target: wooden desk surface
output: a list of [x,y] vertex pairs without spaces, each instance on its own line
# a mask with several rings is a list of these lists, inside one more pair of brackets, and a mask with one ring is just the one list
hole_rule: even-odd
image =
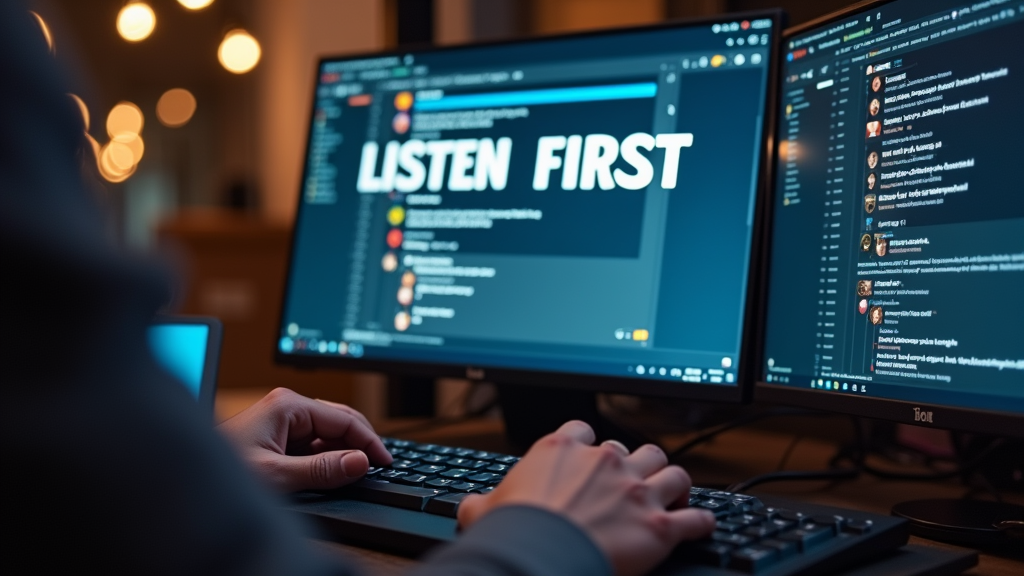
[[[892,505],[902,501],[925,498],[959,498],[966,492],[965,487],[951,482],[887,481],[864,475],[857,480],[842,482],[785,482],[763,485],[748,491],[753,494],[772,494],[827,505],[863,510],[887,515]],[[695,485],[707,486],[724,485],[759,474],[775,470],[782,454],[793,439],[792,435],[753,429],[739,429],[725,434],[692,452],[685,463]],[[427,431],[400,434],[404,439],[502,452],[514,452],[504,439],[501,422],[497,420],[479,420]],[[416,564],[416,560],[333,542],[319,542],[322,547],[363,565],[367,574],[390,576],[400,574]],[[786,468],[794,470],[824,468],[835,451],[835,445],[808,438],[801,440],[791,455]],[[982,554],[978,566],[967,573],[972,576],[1007,576],[1024,574],[1024,561]],[[377,427],[382,436],[393,430],[404,428],[406,424],[386,423]],[[913,537],[911,543],[944,548],[956,547]],[[1024,499],[1012,496],[1008,500],[1024,504]]]

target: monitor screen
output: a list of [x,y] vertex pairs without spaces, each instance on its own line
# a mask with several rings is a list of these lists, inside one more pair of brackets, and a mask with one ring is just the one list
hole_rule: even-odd
[[483,46],[320,61],[277,350],[279,360],[294,362],[313,357],[336,364],[345,359],[377,360],[395,368],[404,363],[485,367],[736,388],[740,363],[768,87],[775,21],[761,17]]
[[159,365],[179,380],[195,398],[199,399],[206,360],[210,327],[204,324],[188,323],[177,324],[171,323],[161,323],[150,326],[147,336],[150,348]]
[[[1024,5],[1006,2],[965,3],[929,0],[902,0],[873,6],[788,35],[784,40],[767,321],[763,381],[772,385],[806,390],[807,394],[839,395],[832,407],[855,402],[848,397],[899,400],[923,405],[1024,414],[1024,191],[1020,137],[1024,130],[1024,50],[1008,49],[1024,37]],[[907,420],[938,425],[931,410],[906,408]]]

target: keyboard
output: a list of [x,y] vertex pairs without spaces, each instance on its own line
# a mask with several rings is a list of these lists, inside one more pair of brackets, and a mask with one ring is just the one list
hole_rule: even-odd
[[[825,574],[848,568],[905,545],[909,536],[905,521],[894,517],[699,487],[693,487],[688,505],[712,511],[718,520],[715,531],[705,540],[682,543],[655,573],[694,576],[753,574],[768,576]],[[314,518],[327,535],[409,554],[418,554],[456,537],[455,519],[460,502],[471,493],[488,494],[518,461],[519,457],[483,451],[384,438],[384,444],[395,459],[389,467],[371,468],[364,478],[337,491],[297,493],[290,507]]]

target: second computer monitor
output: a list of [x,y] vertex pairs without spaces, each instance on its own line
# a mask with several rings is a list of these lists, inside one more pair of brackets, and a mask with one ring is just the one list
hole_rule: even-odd
[[323,60],[319,66],[286,295],[277,343],[277,360],[294,364],[410,371],[614,391],[737,400],[745,397],[744,368],[751,350],[744,325],[751,312],[751,257],[757,249],[758,201],[777,14],[761,15],[495,45]]

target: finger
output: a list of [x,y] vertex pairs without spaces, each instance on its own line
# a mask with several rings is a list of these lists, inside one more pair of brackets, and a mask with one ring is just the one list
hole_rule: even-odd
[[626,457],[625,461],[628,468],[645,478],[664,468],[668,463],[667,457],[661,448],[652,444],[645,444]]
[[378,436],[359,419],[347,412],[314,400],[297,395],[291,400],[295,403],[291,406],[293,416],[288,433],[289,439],[318,438],[331,445],[338,442],[347,448],[360,450],[367,455],[372,463],[384,465],[389,464],[394,460]]
[[360,412],[346,405],[322,399],[315,399],[317,401],[336,408],[348,413],[358,419],[368,428],[372,431],[375,431],[369,420]]
[[573,420],[567,422],[552,434],[567,436],[573,439],[588,445],[593,444],[596,439],[593,429],[585,422],[577,420]]
[[691,485],[691,480],[688,474],[681,468],[677,466],[668,466],[661,469],[648,477],[646,482],[650,488],[650,493],[661,506],[668,507],[677,503],[687,502]]
[[369,465],[366,455],[357,450],[329,452],[307,456],[290,456],[274,454],[267,464],[271,480],[279,489],[286,491],[334,489],[349,484],[363,477],[367,472]]
[[623,457],[629,456],[629,449],[625,445],[618,441],[613,439],[602,441],[601,446],[609,446],[613,448],[619,452]]
[[474,523],[483,514],[486,496],[478,494],[471,494],[460,502],[457,509],[457,518],[458,524],[461,529],[465,529]]
[[668,519],[668,532],[667,536],[673,544],[686,540],[695,540],[703,538],[710,534],[714,530],[716,522],[714,514],[706,510],[694,508],[687,508],[676,510],[670,510],[665,513]]

